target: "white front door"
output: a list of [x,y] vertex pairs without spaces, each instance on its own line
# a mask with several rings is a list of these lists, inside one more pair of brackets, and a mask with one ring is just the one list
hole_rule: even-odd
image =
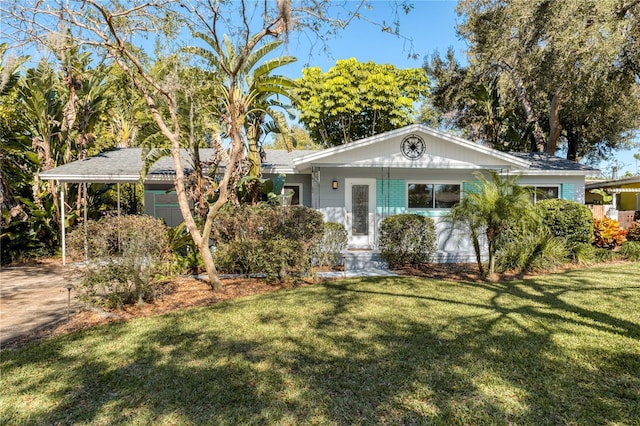
[[346,226],[348,233],[349,239],[348,243],[350,248],[358,248],[369,249],[373,247],[375,236],[376,188],[376,179],[345,179],[345,186]]

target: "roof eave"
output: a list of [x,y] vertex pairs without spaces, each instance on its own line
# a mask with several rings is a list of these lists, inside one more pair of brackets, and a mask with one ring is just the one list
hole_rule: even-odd
[[527,170],[522,170],[520,174],[529,176],[536,175],[540,175],[547,176],[545,175],[554,176],[586,176],[591,175],[598,170],[550,170],[532,169]]
[[54,180],[63,183],[136,183],[140,182],[140,175],[84,175],[48,174],[45,172],[37,174],[41,180]]

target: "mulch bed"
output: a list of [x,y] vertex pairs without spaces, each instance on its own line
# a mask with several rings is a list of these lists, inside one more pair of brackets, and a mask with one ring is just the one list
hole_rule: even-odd
[[[85,329],[101,324],[129,320],[135,318],[156,315],[180,309],[207,305],[246,296],[276,291],[286,288],[291,288],[292,284],[272,283],[267,283],[263,280],[255,278],[243,278],[223,279],[223,290],[216,292],[212,291],[206,282],[193,278],[179,278],[166,283],[154,302],[141,305],[131,305],[116,311],[107,311],[96,309],[86,310],[73,315],[69,321],[61,322],[36,331],[19,339],[7,343],[2,349],[17,348],[29,342],[36,341],[51,336],[63,335],[73,331]],[[411,267],[401,268],[395,272],[402,275],[452,281],[480,282],[485,280],[479,277],[477,265],[473,264],[426,264],[416,268]],[[487,279],[491,281],[507,281],[523,277],[519,274],[508,273],[506,274],[497,274]],[[306,281],[299,285],[311,285],[314,281]]]
[[30,342],[40,340],[47,337],[63,335],[75,331],[85,329],[101,324],[130,320],[134,318],[152,316],[172,311],[191,307],[204,306],[241,297],[270,292],[292,287],[291,284],[267,283],[263,280],[252,278],[240,278],[226,279],[222,281],[223,287],[221,291],[212,291],[206,282],[193,278],[177,278],[160,286],[160,294],[153,302],[140,305],[129,305],[120,310],[107,311],[96,308],[91,308],[73,315],[69,321],[60,322],[44,328],[37,330],[30,334],[6,343],[2,349],[16,348]]

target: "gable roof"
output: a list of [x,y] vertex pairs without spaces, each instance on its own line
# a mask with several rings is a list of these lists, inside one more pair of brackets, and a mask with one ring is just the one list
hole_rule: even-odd
[[[429,127],[421,124],[414,124],[402,128],[379,134],[353,142],[333,147],[294,159],[295,168],[302,169],[319,164],[329,164],[344,154],[354,151],[372,147],[389,141],[401,139],[409,134],[416,133],[431,137],[436,140],[457,146],[463,149],[492,159],[499,165],[509,165],[519,169],[529,168],[531,164],[527,159],[519,158],[511,155],[470,141]],[[490,164],[474,164],[462,161],[452,166],[451,158],[441,164],[448,168],[481,168]],[[423,166],[420,161],[403,163],[391,162],[396,166],[404,167]],[[367,162],[366,166],[383,166],[379,161],[372,164]]]

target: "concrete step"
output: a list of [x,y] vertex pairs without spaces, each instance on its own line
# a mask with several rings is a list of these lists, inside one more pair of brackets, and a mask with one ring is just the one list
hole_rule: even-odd
[[382,260],[379,251],[375,250],[351,250],[343,252],[344,266],[345,271],[356,271],[371,270],[375,269],[380,270],[388,270],[388,264]]

